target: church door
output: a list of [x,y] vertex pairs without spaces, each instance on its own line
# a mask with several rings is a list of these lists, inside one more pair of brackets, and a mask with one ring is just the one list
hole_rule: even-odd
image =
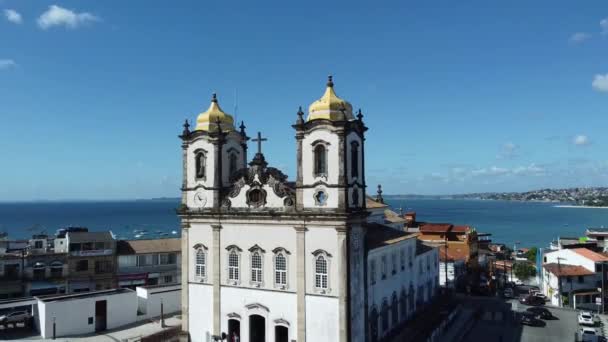
[[250,342],[266,342],[265,333],[265,318],[259,315],[251,315],[249,318],[249,332]]
[[240,321],[233,319],[229,319],[228,322],[228,339],[226,339],[230,342],[236,342],[240,341]]
[[275,326],[275,342],[288,342],[288,328],[283,326],[277,326],[279,325]]

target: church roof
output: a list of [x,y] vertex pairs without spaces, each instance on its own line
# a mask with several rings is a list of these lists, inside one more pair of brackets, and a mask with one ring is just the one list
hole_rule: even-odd
[[392,228],[388,226],[376,223],[364,223],[368,230],[366,237],[367,247],[369,250],[381,247],[388,246],[400,242],[410,238],[416,238],[416,234],[406,232]]
[[197,124],[195,129],[198,130],[210,132],[211,131],[217,131],[218,123],[221,128],[223,132],[233,131],[235,130],[234,125],[234,120],[232,116],[224,112],[220,107],[215,92],[212,96],[211,104],[206,112],[200,113],[197,119]]
[[371,209],[380,208],[384,208],[388,207],[388,205],[380,202],[378,202],[368,195],[366,195],[366,208]]
[[324,119],[334,121],[341,121],[354,120],[352,112],[352,105],[346,101],[337,96],[334,90],[334,85],[332,76],[329,76],[325,92],[321,98],[312,103],[309,107],[309,115],[307,121],[319,119]]

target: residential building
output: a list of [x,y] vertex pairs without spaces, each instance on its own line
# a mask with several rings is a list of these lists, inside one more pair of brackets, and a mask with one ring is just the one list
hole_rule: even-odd
[[[242,341],[258,342],[319,341],[354,342],[373,341],[393,332],[405,319],[398,309],[400,303],[413,304],[415,309],[428,303],[436,292],[438,260],[437,249],[417,242],[406,232],[384,224],[386,206],[382,203],[380,190],[374,204],[367,208],[364,149],[366,127],[361,113],[353,113],[352,106],[335,94],[333,81],[330,76],[323,97],[310,105],[307,118],[301,109],[295,117],[296,182],[289,182],[286,175],[266,163],[261,144],[265,140],[259,132],[253,141],[257,142],[257,152],[251,161],[247,158],[248,142],[244,124],[237,128],[232,117],[221,109],[214,94],[208,110],[198,115],[196,128],[192,131],[186,121],[181,138],[183,163],[182,198],[179,214],[182,224],[182,328],[193,342],[205,341],[225,333]],[[369,263],[377,258],[385,267],[386,279],[382,279],[384,286],[371,288]],[[414,275],[400,269],[402,249],[407,252],[406,259],[412,262]],[[403,292],[415,300],[399,301]],[[386,309],[399,311],[391,316]]]
[[22,297],[25,291],[22,280],[23,272],[23,266],[25,261],[24,254],[18,253],[4,253],[0,255],[0,299],[5,299]]
[[438,246],[447,246],[449,254],[453,255],[464,256],[467,269],[476,270],[479,266],[478,257],[478,239],[476,230],[470,226],[456,225],[448,223],[420,223],[418,239]]
[[462,249],[458,250],[454,248],[446,250],[445,246],[440,246],[439,251],[439,285],[446,288],[446,281],[447,283],[447,288],[455,289],[461,286],[465,280],[466,272],[466,265],[467,255]]
[[119,287],[128,287],[133,289],[137,286],[150,285],[168,284],[181,282],[181,241],[178,237],[168,239],[138,240],[121,240],[117,242],[117,251],[118,271],[117,278]]
[[582,304],[594,303],[596,297],[600,296],[602,283],[602,266],[608,261],[608,257],[604,255],[585,248],[575,248],[573,249],[562,249],[544,253],[544,260],[542,272],[542,291],[550,300],[552,305],[576,307]]
[[66,293],[67,283],[68,262],[67,253],[44,253],[41,252],[33,254],[27,254],[25,261],[24,276],[25,296],[34,296]]
[[588,228],[585,233],[588,243],[595,243],[601,251],[608,251],[608,228],[602,228]]
[[88,291],[108,289],[116,287],[116,257],[115,253],[116,249],[116,242],[113,236],[109,231],[101,232],[75,231],[67,231],[59,234],[55,240],[55,252],[62,253],[68,253],[68,280],[67,289],[68,293],[84,292]]

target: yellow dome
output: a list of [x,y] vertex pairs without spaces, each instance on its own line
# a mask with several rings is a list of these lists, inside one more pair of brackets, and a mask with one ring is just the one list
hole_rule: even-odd
[[307,121],[319,119],[325,119],[335,121],[353,120],[354,118],[352,112],[352,105],[348,102],[338,97],[334,91],[333,86],[334,86],[332,76],[328,77],[327,87],[322,97],[318,100],[312,103],[309,107],[309,115]]
[[224,132],[229,131],[234,131],[234,121],[231,115],[224,112],[220,107],[217,100],[216,94],[214,92],[210,106],[208,110],[200,114],[197,119],[197,124],[195,129],[198,130],[210,132],[214,132],[217,131],[219,121],[219,125]]

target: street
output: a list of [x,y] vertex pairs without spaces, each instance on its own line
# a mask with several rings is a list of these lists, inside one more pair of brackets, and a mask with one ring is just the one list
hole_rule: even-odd
[[[550,342],[570,342],[574,341],[574,334],[579,328],[577,320],[577,312],[573,310],[546,307],[556,318],[552,320],[543,320],[546,326],[529,326],[520,324],[518,318],[518,313],[526,310],[529,306],[523,305],[515,301],[504,302],[500,300],[488,298],[487,300],[479,300],[475,302],[482,308],[482,312],[478,320],[472,329],[465,337],[464,341],[471,342],[485,341],[492,342]],[[595,328],[600,331],[599,327]]]

